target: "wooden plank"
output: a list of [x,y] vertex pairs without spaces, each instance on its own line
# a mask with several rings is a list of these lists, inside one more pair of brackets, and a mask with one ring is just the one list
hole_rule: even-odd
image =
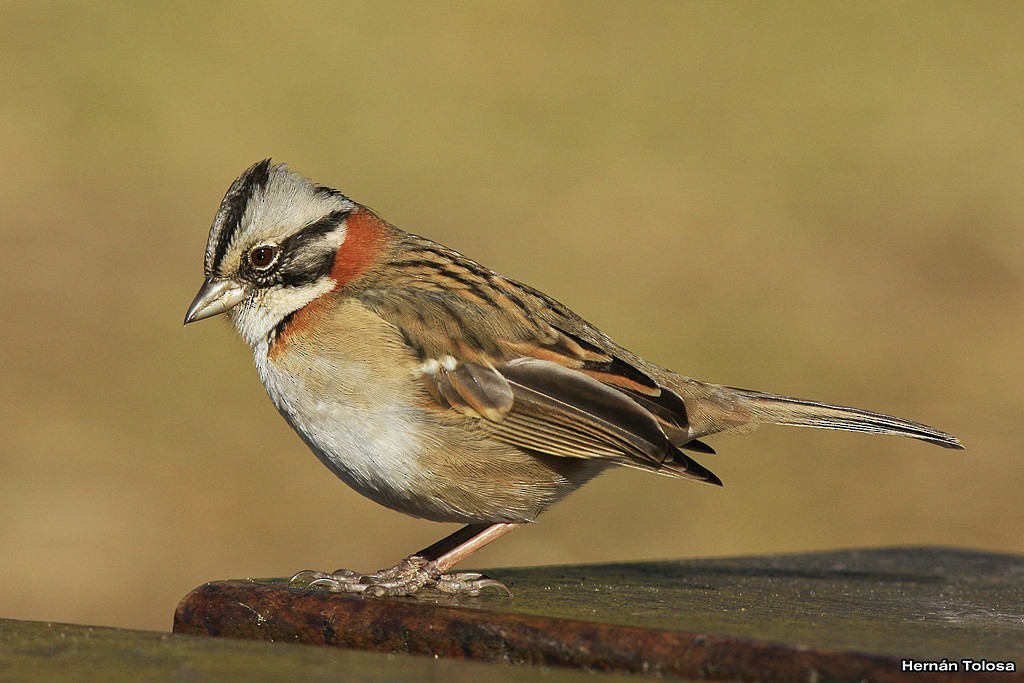
[[515,597],[370,599],[288,588],[282,580],[213,582],[199,588],[181,601],[175,619],[175,632],[316,644],[467,659],[575,667],[588,670],[727,680],[920,680],[918,671],[904,670],[903,660],[955,663],[958,671],[948,671],[933,680],[1021,680],[1021,674],[977,671],[963,659],[1024,665],[1024,557],[940,548],[901,548],[710,560],[493,570],[487,573],[509,585]]

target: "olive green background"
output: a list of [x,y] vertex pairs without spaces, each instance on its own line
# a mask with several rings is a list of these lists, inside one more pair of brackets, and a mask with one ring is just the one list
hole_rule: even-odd
[[268,155],[373,207],[397,225],[435,239],[558,298],[638,353],[696,378],[866,407],[927,422],[961,436],[969,450],[960,454],[901,439],[778,428],[713,441],[720,454],[701,459],[726,481],[723,489],[628,471],[610,473],[468,563],[487,566],[712,556],[882,545],[939,544],[1024,552],[1022,440],[1024,293],[1024,7],[1017,3],[253,3],[23,3],[0,4],[0,403],[0,617],[168,629],[177,599],[203,581],[347,566],[368,571],[389,564],[455,528],[403,517],[359,497],[326,471],[274,412],[239,339],[219,320],[182,328],[183,315],[202,279],[202,255],[210,222],[227,185],[248,165]]

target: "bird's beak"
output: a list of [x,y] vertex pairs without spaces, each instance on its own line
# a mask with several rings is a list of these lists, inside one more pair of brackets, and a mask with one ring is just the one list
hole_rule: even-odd
[[246,295],[246,288],[233,280],[220,278],[208,277],[202,285],[187,311],[184,322],[186,324],[221,314],[231,309],[243,300]]

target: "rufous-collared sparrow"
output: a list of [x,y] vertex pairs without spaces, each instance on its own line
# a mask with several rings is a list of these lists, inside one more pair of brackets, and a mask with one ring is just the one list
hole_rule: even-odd
[[422,518],[469,525],[389,569],[366,575],[350,571],[298,573],[292,583],[371,595],[407,595],[425,587],[469,595],[499,583],[475,573],[444,573],[478,548],[525,523],[611,466],[623,466],[720,485],[718,478],[682,451],[714,453],[701,439],[714,434],[769,423],[906,436],[950,448],[962,448],[957,438],[922,424],[872,412],[696,381],[658,366],[626,350],[557,301],[536,290],[499,275],[445,246],[400,230],[336,190],[316,184],[267,159],[250,167],[231,185],[213,222],[205,255],[205,281],[188,310],[185,323],[225,313],[253,350],[258,374],[277,409],[324,464],[355,490],[387,507]]

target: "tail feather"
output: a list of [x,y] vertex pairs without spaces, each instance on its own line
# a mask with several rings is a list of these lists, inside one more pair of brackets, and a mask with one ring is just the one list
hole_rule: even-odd
[[750,390],[710,384],[687,379],[681,387],[693,439],[724,431],[740,431],[764,424],[810,427],[900,436],[917,439],[947,448],[962,449],[962,445],[956,437],[926,425],[879,413]]

